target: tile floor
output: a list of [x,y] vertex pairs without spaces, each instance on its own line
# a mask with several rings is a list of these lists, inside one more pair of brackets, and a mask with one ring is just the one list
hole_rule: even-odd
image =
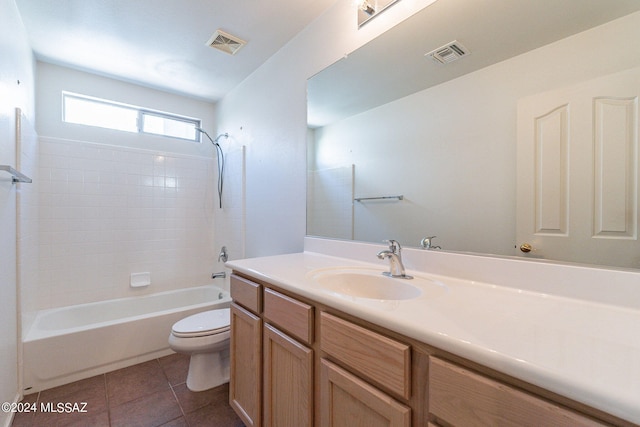
[[[88,427],[138,427],[164,426],[169,427],[197,427],[201,426],[222,427],[243,427],[243,424],[228,404],[228,384],[203,392],[192,392],[188,390],[185,383],[189,360],[187,355],[175,354],[161,358],[26,396],[23,402],[35,403],[38,412],[17,414],[11,427],[65,427],[69,426]],[[50,403],[52,407],[57,408],[59,403],[70,404],[68,408],[73,409],[73,404],[78,403],[77,410],[82,402],[86,402],[86,413],[42,412],[39,408]]]

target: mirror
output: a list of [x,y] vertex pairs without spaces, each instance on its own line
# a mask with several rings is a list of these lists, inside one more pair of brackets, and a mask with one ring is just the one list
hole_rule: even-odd
[[[445,250],[550,259],[536,241],[518,242],[517,200],[518,114],[520,100],[550,91],[558,91],[602,77],[640,66],[640,51],[626,48],[627,41],[640,38],[640,3],[634,0],[588,0],[517,2],[506,0],[483,0],[481,14],[476,0],[439,0],[311,78],[308,83],[308,117],[309,121],[307,235],[375,242],[393,238],[408,246],[419,246],[421,238],[434,236],[432,244]],[[425,54],[456,41],[466,53],[455,61],[442,64]],[[619,267],[640,268],[639,260],[624,265],[595,258],[580,258],[568,249],[552,259]],[[528,254],[520,251],[519,246],[529,242],[534,248]]]

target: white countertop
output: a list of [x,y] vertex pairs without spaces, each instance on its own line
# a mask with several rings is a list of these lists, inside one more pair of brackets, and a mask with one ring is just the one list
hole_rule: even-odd
[[415,339],[442,349],[640,425],[640,309],[596,302],[433,274],[424,271],[406,270],[410,274],[443,283],[447,291],[435,297],[429,295],[413,299],[394,301],[367,300],[340,296],[323,290],[309,276],[313,270],[340,267],[365,267],[385,271],[385,265],[309,252],[230,261],[227,267],[273,284]]

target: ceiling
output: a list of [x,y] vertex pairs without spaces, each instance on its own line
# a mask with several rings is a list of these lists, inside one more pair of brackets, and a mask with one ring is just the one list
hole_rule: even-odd
[[[127,0],[16,0],[33,49],[37,59],[203,100],[214,102],[221,98],[256,69],[306,26],[333,4],[337,0]],[[249,43],[233,56],[210,47],[205,44],[218,28]]]

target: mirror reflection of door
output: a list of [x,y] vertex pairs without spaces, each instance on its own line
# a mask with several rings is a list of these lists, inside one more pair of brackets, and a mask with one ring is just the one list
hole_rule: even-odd
[[[516,253],[521,256],[640,268],[640,244],[638,240],[638,97],[640,93],[640,67],[568,87],[524,98],[518,104],[518,150],[517,165],[518,177],[517,234]],[[530,253],[519,250],[524,243],[531,246]]]

